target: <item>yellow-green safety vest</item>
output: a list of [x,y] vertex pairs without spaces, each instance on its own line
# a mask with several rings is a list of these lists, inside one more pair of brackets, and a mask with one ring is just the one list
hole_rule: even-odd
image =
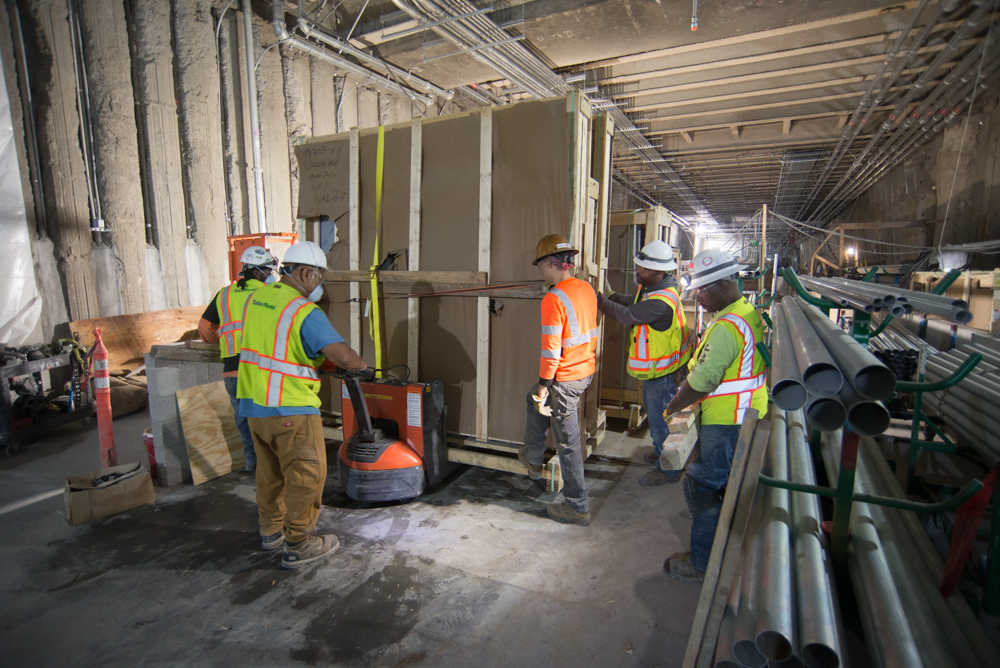
[[647,380],[663,376],[674,372],[690,359],[692,348],[682,304],[676,289],[672,287],[650,292],[643,295],[641,286],[633,303],[650,299],[658,299],[667,303],[673,310],[673,318],[670,326],[667,330],[659,331],[646,324],[633,326],[627,370],[630,375],[638,379]]
[[240,288],[238,282],[220,290],[216,297],[216,305],[220,320],[219,333],[220,356],[224,358],[236,356],[240,353],[242,333],[242,317],[245,305],[250,295],[265,283],[252,279],[247,279],[244,288]]
[[740,352],[724,373],[720,385],[701,402],[701,424],[730,425],[741,424],[747,409],[755,408],[762,417],[766,411],[768,398],[764,361],[756,349],[756,344],[763,340],[763,324],[756,310],[745,298],[741,298],[720,312],[710,324],[690,363],[692,371],[701,357],[703,348],[714,328],[721,327],[731,334],[739,344]]
[[251,399],[260,406],[277,407],[319,407],[320,378],[317,370],[326,358],[320,356],[313,360],[308,357],[301,341],[300,330],[305,318],[318,307],[303,297],[293,288],[280,282],[259,288],[246,303],[243,318],[243,333],[238,376],[237,397]]

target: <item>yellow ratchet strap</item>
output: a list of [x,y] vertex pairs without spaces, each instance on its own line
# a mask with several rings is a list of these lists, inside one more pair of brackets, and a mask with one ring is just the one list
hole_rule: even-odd
[[384,164],[384,126],[380,126],[378,136],[376,175],[376,229],[374,247],[373,263],[368,273],[371,283],[371,303],[372,309],[369,322],[370,334],[375,346],[375,365],[377,377],[383,377],[382,366],[382,349],[380,319],[380,305],[378,297],[378,287],[379,245],[381,226],[381,206]]

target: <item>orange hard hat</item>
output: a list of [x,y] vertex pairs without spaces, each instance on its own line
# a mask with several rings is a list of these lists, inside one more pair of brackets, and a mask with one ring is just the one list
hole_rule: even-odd
[[545,257],[553,254],[566,252],[574,254],[580,253],[577,249],[574,249],[566,238],[560,235],[554,234],[550,234],[542,238],[536,245],[536,258],[533,264],[537,266],[538,262]]

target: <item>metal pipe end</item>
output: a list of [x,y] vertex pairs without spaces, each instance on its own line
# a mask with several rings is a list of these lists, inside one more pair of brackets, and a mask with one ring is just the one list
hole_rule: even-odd
[[956,310],[952,317],[952,321],[958,324],[966,324],[972,320],[973,316],[971,312],[967,310]]
[[863,398],[878,401],[888,399],[896,390],[896,378],[894,373],[887,367],[881,364],[875,365],[874,364],[863,368],[856,374],[852,385],[856,392]]
[[822,643],[808,643],[802,649],[802,657],[805,664],[811,667],[818,668],[840,668],[841,662],[837,651],[834,649]]
[[754,639],[743,639],[734,643],[733,654],[741,666],[748,668],[765,668],[768,660],[757,650]]
[[851,430],[862,436],[875,436],[884,432],[890,426],[890,416],[888,410],[879,402],[862,401],[855,404],[848,413],[847,423]]
[[897,317],[906,314],[905,305],[895,304],[889,309],[892,316]]
[[808,367],[802,374],[804,387],[813,395],[820,397],[828,397],[837,394],[843,385],[843,376],[839,368],[835,365],[822,362]]
[[806,408],[806,415],[810,424],[821,431],[829,432],[839,429],[846,423],[847,413],[841,402],[835,398],[819,398],[812,401]]
[[794,411],[803,407],[808,399],[808,394],[802,384],[790,379],[777,381],[772,389],[772,400],[777,407],[785,411]]
[[790,639],[783,634],[775,630],[767,630],[759,632],[756,638],[755,644],[759,652],[767,658],[769,662],[784,662],[792,657],[792,647]]

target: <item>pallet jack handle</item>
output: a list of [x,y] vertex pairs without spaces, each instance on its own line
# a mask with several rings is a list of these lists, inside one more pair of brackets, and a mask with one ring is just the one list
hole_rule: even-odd
[[357,433],[359,441],[365,443],[374,443],[376,439],[370,416],[361,387],[358,376],[334,374],[340,376],[345,384],[349,395],[358,425],[358,429]]

